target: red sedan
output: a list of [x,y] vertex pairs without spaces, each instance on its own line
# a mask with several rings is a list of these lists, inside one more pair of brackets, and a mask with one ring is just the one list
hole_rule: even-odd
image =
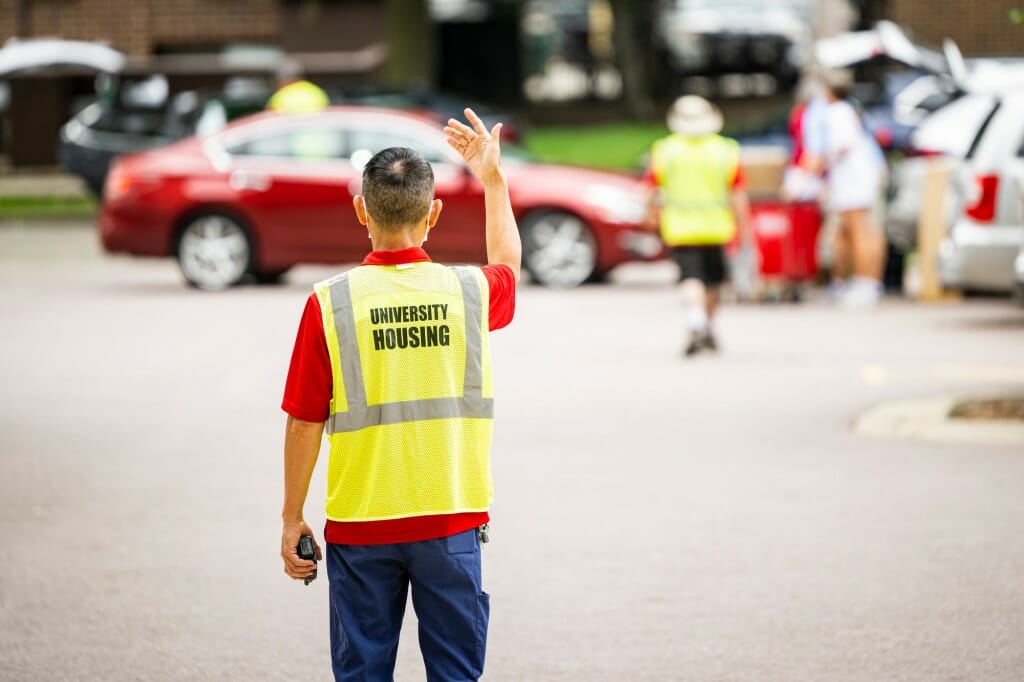
[[[485,262],[483,188],[446,143],[439,125],[425,117],[397,111],[341,106],[313,115],[259,114],[239,121],[213,136],[191,138],[163,148],[117,159],[108,178],[99,224],[103,245],[108,251],[150,256],[175,256],[188,283],[204,289],[225,289],[249,275],[271,282],[296,263],[358,263],[370,248],[365,229],[357,223],[351,202],[360,187],[362,167],[374,152],[393,145],[416,148],[434,166],[436,195],[445,204],[438,227],[431,232],[428,249],[439,262]],[[524,265],[534,280],[545,285],[568,287],[599,278],[624,261],[657,257],[662,252],[656,237],[641,230],[647,192],[639,180],[614,173],[531,163],[506,152],[505,167],[524,244]]]

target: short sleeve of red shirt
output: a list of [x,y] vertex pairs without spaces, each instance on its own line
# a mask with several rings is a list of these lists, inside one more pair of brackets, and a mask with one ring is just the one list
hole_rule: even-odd
[[737,165],[736,171],[731,186],[733,190],[740,190],[745,188],[745,180],[742,169],[742,165]]
[[514,273],[508,265],[500,264],[486,265],[481,268],[489,286],[489,330],[494,331],[507,326],[513,319],[515,308],[516,283]]
[[295,418],[312,422],[324,422],[329,415],[329,407],[333,389],[333,379],[319,302],[315,294],[311,294],[306,303],[299,325],[287,378],[282,409]]
[[[308,299],[300,321],[287,378],[282,407],[285,412],[298,419],[313,422],[323,422],[328,418],[333,389],[333,378],[330,360],[323,328],[323,322],[318,298],[313,293]],[[491,331],[507,326],[514,317],[516,285],[514,274],[510,266],[500,264],[483,266],[482,271],[489,284],[489,327]]]
[[658,186],[658,181],[652,165],[648,165],[642,177],[642,181],[647,187],[654,188]]

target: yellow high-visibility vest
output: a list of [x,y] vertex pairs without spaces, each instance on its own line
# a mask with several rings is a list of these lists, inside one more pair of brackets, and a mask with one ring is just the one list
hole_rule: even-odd
[[266,108],[279,113],[315,113],[321,111],[330,104],[329,97],[320,87],[306,80],[299,80],[284,86],[275,92],[267,103]]
[[326,518],[336,521],[369,521],[488,510],[493,494],[490,459],[493,417],[493,393],[488,335],[489,291],[483,272],[474,267],[449,267],[429,262],[361,266],[314,285],[322,312],[333,377],[333,396],[326,428],[331,448],[327,479]]
[[689,137],[674,134],[655,142],[652,153],[652,168],[662,192],[661,231],[663,241],[669,246],[725,244],[734,237],[736,228],[729,201],[733,184],[739,165],[739,144],[734,140],[717,135]]

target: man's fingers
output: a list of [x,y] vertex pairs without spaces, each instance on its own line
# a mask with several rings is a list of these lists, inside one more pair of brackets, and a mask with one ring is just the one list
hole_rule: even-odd
[[446,138],[450,143],[466,146],[468,144],[468,140],[459,133],[449,128],[445,128]]
[[299,568],[314,568],[316,565],[314,561],[300,558],[297,554],[298,553],[285,551],[281,555],[287,566],[298,569]]
[[306,571],[296,571],[289,568],[285,566],[284,572],[290,577],[296,580],[300,580],[306,577],[312,573],[312,570]]
[[475,131],[456,119],[449,119],[448,126],[458,133],[467,138],[471,138],[476,134]]
[[311,567],[315,566],[315,562],[311,560],[303,559],[293,553],[289,554],[283,553],[282,558],[288,563],[293,566],[300,567]]
[[449,137],[450,138],[446,138],[448,144],[461,153],[465,151],[465,145],[459,142],[454,139]]
[[314,563],[307,567],[298,567],[291,565],[286,562],[284,566],[284,571],[291,576],[298,576],[303,577],[312,573],[317,568]]
[[496,144],[499,142],[500,132],[502,128],[503,123],[497,123],[492,129],[490,134],[491,138]]
[[283,557],[286,568],[298,571],[309,571],[314,569],[317,567],[317,563],[311,560],[298,559],[293,557]]
[[488,135],[487,130],[482,121],[472,109],[466,108],[464,112],[467,118],[472,125],[477,134]]

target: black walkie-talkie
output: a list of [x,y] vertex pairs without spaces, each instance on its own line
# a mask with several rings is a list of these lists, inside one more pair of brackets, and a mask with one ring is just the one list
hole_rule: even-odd
[[[308,535],[301,536],[297,548],[297,553],[300,559],[316,561],[316,556],[314,542],[312,537]],[[317,570],[315,567],[312,573],[304,578],[304,584],[307,585],[317,577]]]

